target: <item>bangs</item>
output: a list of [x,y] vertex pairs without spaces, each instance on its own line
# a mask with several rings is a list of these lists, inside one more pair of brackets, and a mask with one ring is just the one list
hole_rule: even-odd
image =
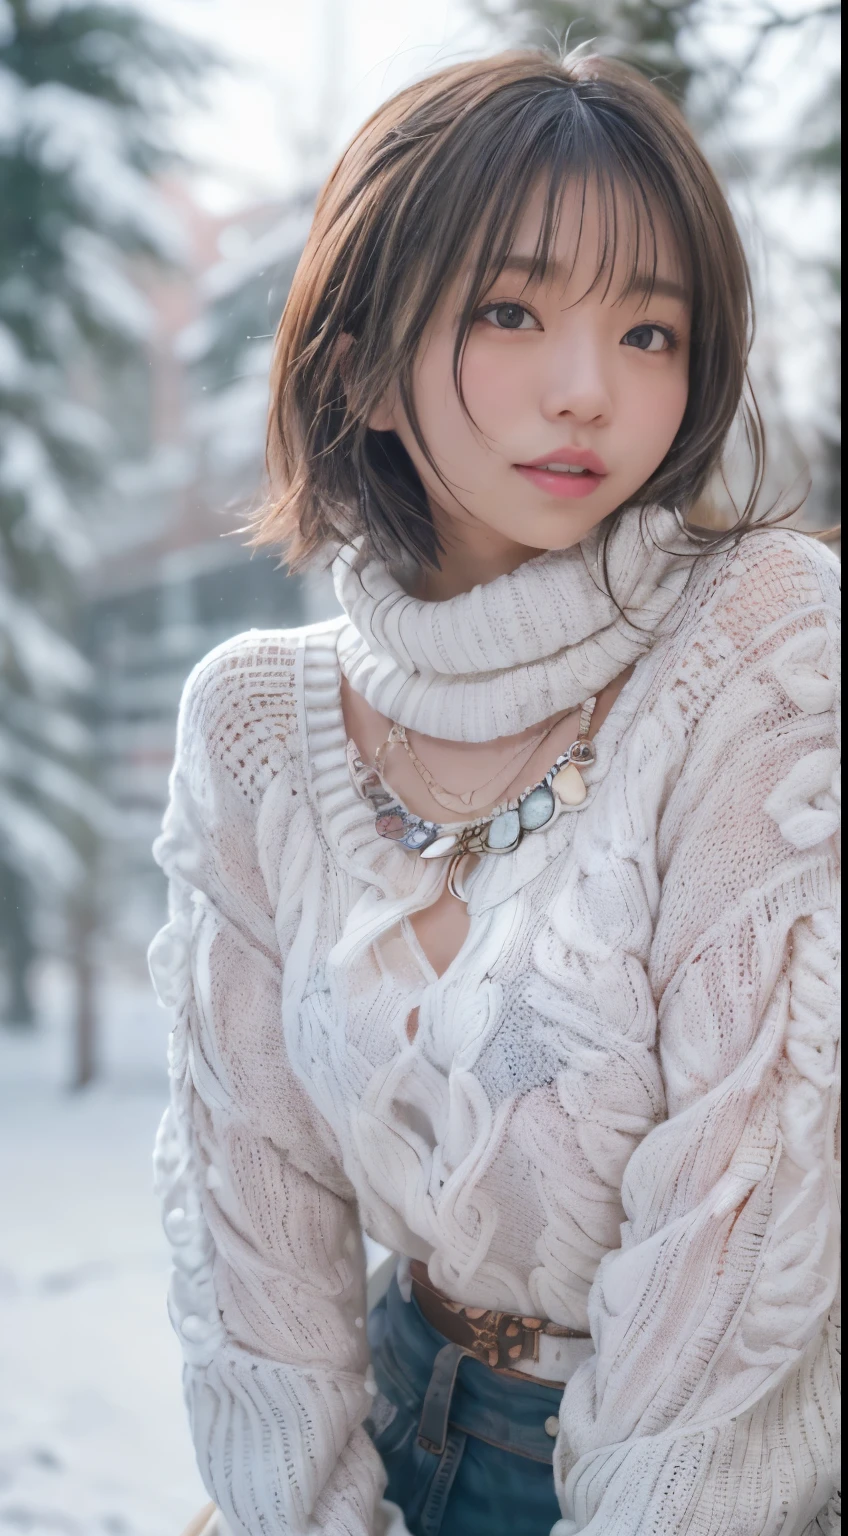
[[488,206],[480,209],[476,236],[477,252],[462,313],[462,322],[467,322],[486,290],[498,279],[512,255],[516,235],[536,188],[544,188],[541,217],[535,248],[527,268],[527,286],[548,281],[553,274],[554,253],[568,196],[579,211],[571,245],[571,268],[561,275],[564,286],[571,278],[582,247],[587,198],[594,193],[599,230],[595,274],[587,288],[572,301],[576,304],[600,286],[605,301],[616,284],[615,300],[622,301],[638,289],[650,300],[657,277],[659,220],[671,239],[681,284],[692,293],[691,231],[668,179],[668,166],[653,161],[635,135],[630,140],[596,113],[580,112],[581,102],[575,98],[573,120],[563,120],[561,102],[549,132],[535,141],[534,154],[508,156],[500,168],[502,183],[515,189],[512,193],[493,190]]

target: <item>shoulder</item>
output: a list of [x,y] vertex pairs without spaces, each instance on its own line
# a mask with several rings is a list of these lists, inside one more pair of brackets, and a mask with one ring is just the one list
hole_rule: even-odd
[[334,619],[299,629],[252,629],[239,633],[212,649],[197,663],[185,683],[180,704],[177,734],[177,759],[186,762],[198,758],[238,785],[243,795],[251,800],[261,797],[271,780],[291,764],[299,738],[299,656],[310,639],[332,641],[340,620]]
[[772,527],[747,531],[732,548],[705,554],[697,558],[683,604],[692,616],[713,621],[735,650],[742,649],[784,621],[823,612],[837,618],[839,611],[840,569],[838,560],[822,543],[797,530]]
[[680,720],[686,740],[705,715],[723,714],[728,729],[734,728],[733,710],[747,710],[771,689],[776,671],[796,670],[801,655],[806,671],[820,669],[839,684],[839,562],[823,544],[795,530],[771,528],[749,531],[732,547],[697,554],[685,589],[658,632],[652,674],[654,688]]
[[710,694],[737,669],[779,647],[790,634],[809,629],[825,630],[834,644],[838,636],[840,609],[840,568],[838,560],[822,543],[795,529],[766,528],[747,531],[733,547],[697,555],[687,586],[664,627],[669,644],[666,655],[676,658],[687,672],[699,671]]

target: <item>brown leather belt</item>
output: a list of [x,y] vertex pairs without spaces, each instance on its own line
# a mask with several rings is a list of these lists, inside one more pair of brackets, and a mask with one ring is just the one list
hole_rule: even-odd
[[411,1260],[412,1293],[425,1319],[449,1340],[458,1344],[491,1369],[528,1376],[515,1369],[522,1360],[539,1362],[539,1340],[542,1333],[564,1338],[587,1339],[592,1335],[537,1318],[460,1305],[452,1301],[430,1282],[426,1265],[421,1260]]

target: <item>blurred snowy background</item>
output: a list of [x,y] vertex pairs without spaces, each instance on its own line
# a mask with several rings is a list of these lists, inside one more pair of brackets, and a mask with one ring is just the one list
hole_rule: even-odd
[[[0,0],[0,1055],[0,1535],[175,1536],[204,1499],[183,1418],[177,1355],[164,1312],[168,1260],[150,1188],[150,1147],[163,1102],[166,1019],[151,999],[143,956],[163,913],[164,889],[149,852],[163,809],[179,689],[192,664],[213,644],[244,627],[299,625],[334,609],[326,577],[292,578],[265,556],[249,558],[235,532],[261,485],[266,376],[271,341],[323,174],[357,123],[387,94],[434,65],[514,41],[594,37],[661,79],[679,97],[731,192],[755,265],[760,311],[755,373],[775,449],[768,488],[813,484],[802,518],[822,529],[838,518],[838,6],[810,0],[311,0]],[[704,515],[724,515],[718,492]]]

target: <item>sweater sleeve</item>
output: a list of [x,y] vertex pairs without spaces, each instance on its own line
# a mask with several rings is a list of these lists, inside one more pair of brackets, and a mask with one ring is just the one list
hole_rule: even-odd
[[666,798],[657,836],[661,889],[650,962],[668,1117],[643,1139],[624,1171],[622,1242],[601,1264],[588,1305],[596,1353],[567,1384],[554,1468],[563,1516],[550,1536],[811,1536],[839,1530],[837,1476],[838,1042],[836,879],[837,657],[835,578],[828,555],[808,554],[796,535],[767,536],[732,564],[714,599],[709,649],[696,671],[712,677],[711,697],[693,698],[682,668],[678,708],[693,719],[687,759]]
[[[169,1061],[172,1096],[156,1142],[156,1179],[174,1259],[168,1309],[184,1355],[184,1389],[201,1476],[234,1536],[332,1533],[336,1536],[400,1536],[406,1529],[397,1507],[381,1501],[386,1474],[362,1423],[367,1413],[364,1255],[353,1190],[345,1177],[332,1131],[315,1110],[287,1060],[282,1024],[279,909],[294,910],[312,845],[287,754],[288,703],[270,668],[257,711],[257,665],[236,641],[214,653],[193,672],[183,695],[168,809],[153,853],[168,877],[170,920],[151,943],[150,966],[160,1001],[174,1012]],[[280,811],[262,836],[262,810],[274,795]],[[279,903],[268,891],[284,870]],[[252,697],[245,699],[244,676],[252,673]]]

